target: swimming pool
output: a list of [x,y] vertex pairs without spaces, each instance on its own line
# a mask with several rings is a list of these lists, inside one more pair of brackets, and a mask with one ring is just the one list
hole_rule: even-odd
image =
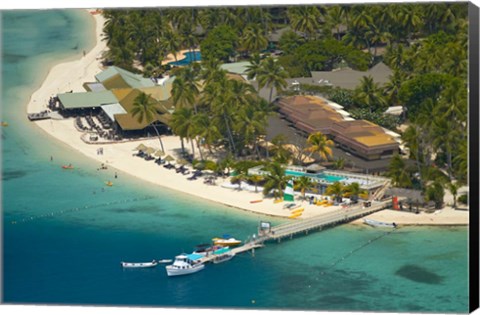
[[332,183],[337,181],[341,181],[346,179],[345,177],[337,176],[322,174],[313,174],[296,171],[291,170],[287,170],[286,169],[285,174],[291,176],[307,176],[316,179],[324,180]]
[[173,66],[185,66],[195,61],[200,61],[201,59],[201,52],[199,51],[196,51],[192,52],[187,52],[183,55],[185,55],[185,58],[175,62],[169,62],[168,64],[172,65]]

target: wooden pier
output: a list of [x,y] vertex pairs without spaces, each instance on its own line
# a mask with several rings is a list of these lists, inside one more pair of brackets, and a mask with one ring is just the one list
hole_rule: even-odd
[[[263,244],[253,241],[251,241],[241,246],[232,248],[230,251],[236,255],[244,252],[251,251],[253,255],[256,248],[260,248],[264,246]],[[208,255],[210,256],[206,256],[200,259],[200,262],[205,263],[212,262],[215,258],[218,255],[212,254]]]
[[[361,204],[333,212],[321,214],[307,219],[299,219],[273,227],[266,231],[259,231],[258,237],[252,239],[241,246],[233,248],[232,252],[236,254],[250,251],[254,254],[255,249],[263,247],[265,242],[270,241],[279,241],[283,238],[293,238],[294,235],[302,233],[308,234],[311,231],[318,231],[324,228],[352,221],[378,211],[392,207],[392,200],[386,201],[372,201],[371,206],[367,207]],[[212,254],[203,258],[199,261],[205,263],[213,261],[217,255]],[[401,201],[406,198],[400,198],[397,200]]]
[[393,201],[390,200],[386,201],[372,202],[371,207],[365,207],[361,204],[333,212],[323,214],[306,219],[298,220],[280,225],[272,228],[259,238],[264,241],[275,240],[279,241],[283,238],[288,237],[292,238],[294,234],[304,233],[308,234],[309,231],[316,230],[321,230],[326,227],[340,224],[352,221],[378,211],[391,207]]

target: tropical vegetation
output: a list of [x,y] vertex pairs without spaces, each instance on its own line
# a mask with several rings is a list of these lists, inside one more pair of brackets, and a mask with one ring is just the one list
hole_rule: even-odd
[[[294,94],[303,93],[320,94],[342,105],[357,119],[364,119],[401,133],[409,161],[399,155],[392,158],[387,174],[395,186],[421,189],[427,199],[440,206],[445,188],[455,193],[455,186],[467,184],[468,156],[467,131],[468,3],[442,3],[355,4],[278,7],[167,8],[151,9],[105,10],[104,38],[109,48],[104,56],[107,62],[147,76],[159,76],[168,71],[175,75],[172,93],[175,110],[168,126],[184,141],[190,142],[191,154],[205,160],[204,153],[225,152],[220,160],[252,159],[288,163],[296,158],[287,148],[288,141],[280,137],[271,140],[268,148],[265,143],[268,118],[273,111],[274,92]],[[383,61],[393,71],[387,83],[381,85],[365,75],[354,90],[301,84],[300,92],[288,90],[287,77],[311,76],[311,71],[326,71],[346,67],[358,70],[366,70]],[[258,90],[265,88],[268,94],[262,99],[250,83],[233,78],[220,68],[220,63],[240,60],[249,61],[246,76],[258,83]],[[199,48],[202,52],[202,61],[183,68],[170,70],[171,66],[163,64],[167,56],[182,49],[191,51]],[[305,142],[305,151],[324,160],[333,159],[328,137],[313,134]],[[147,97],[141,94],[137,100],[132,114],[140,121],[151,123],[154,110]],[[267,194],[272,190],[279,194],[285,182],[275,162],[267,166],[273,173],[272,177],[264,179]],[[403,115],[396,118],[383,113],[388,106],[403,106]],[[270,35],[276,30],[284,30],[278,41],[273,41]],[[333,195],[340,196],[340,186],[329,190]],[[270,54],[273,48],[282,50],[280,56]],[[337,160],[334,167],[342,168],[345,161]],[[405,124],[401,130],[396,127]]]

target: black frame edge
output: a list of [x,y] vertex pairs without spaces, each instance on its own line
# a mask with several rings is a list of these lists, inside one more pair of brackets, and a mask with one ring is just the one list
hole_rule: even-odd
[[469,311],[472,312],[479,307],[479,241],[480,237],[479,228],[479,139],[479,43],[479,7],[470,1],[468,10],[469,14],[469,160],[469,213],[470,217],[469,232]]

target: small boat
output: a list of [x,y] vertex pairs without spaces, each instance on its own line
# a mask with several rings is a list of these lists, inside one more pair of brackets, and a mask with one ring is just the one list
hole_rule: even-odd
[[371,226],[378,227],[383,227],[396,228],[397,226],[394,222],[392,223],[388,223],[374,220],[370,219],[363,219],[364,223]]
[[213,263],[215,263],[216,264],[224,262],[232,259],[235,255],[229,248],[224,248],[214,252],[215,258],[214,256]]
[[2,127],[8,127],[9,126],[8,122],[2,121],[1,124]]
[[304,210],[304,208],[302,207],[298,208],[297,208],[291,211],[292,215],[294,213],[300,212],[303,212]]
[[213,238],[212,240],[214,243],[214,245],[229,246],[236,246],[241,244],[241,241],[234,238]]
[[294,203],[289,203],[287,204],[286,204],[282,207],[285,209],[291,209],[295,207],[296,207],[298,206]]
[[74,167],[70,164],[68,165],[63,165],[62,168],[65,169],[74,169]]
[[165,267],[168,276],[176,276],[185,275],[197,272],[203,270],[205,265],[199,261],[204,256],[196,254],[182,254],[175,257],[174,263]]
[[259,203],[263,201],[262,199],[260,200],[253,200],[249,202],[251,203]]
[[291,214],[289,217],[290,218],[296,218],[302,215],[303,213],[303,211],[299,211],[301,212],[296,212]]
[[154,260],[150,262],[141,262],[137,263],[133,262],[121,262],[122,267],[125,268],[151,268],[157,266],[158,262]]
[[170,263],[174,260],[171,259],[162,259],[158,261],[159,264],[163,264]]
[[195,246],[195,250],[194,250],[193,254],[197,254],[205,256],[216,251],[225,248],[229,248],[219,245],[204,244],[200,244],[200,245]]
[[28,119],[31,121],[41,120],[45,119],[49,119],[50,117],[50,115],[48,111],[46,110],[43,111],[38,113],[31,113],[27,114]]
[[111,181],[107,181],[106,184],[106,185],[110,187],[114,185],[113,184]]

